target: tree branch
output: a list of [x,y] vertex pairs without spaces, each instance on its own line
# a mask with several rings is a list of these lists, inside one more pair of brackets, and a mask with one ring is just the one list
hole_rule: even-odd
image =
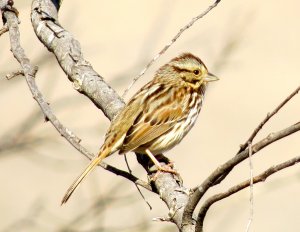
[[0,29],[0,37],[2,35],[8,31],[8,28],[6,24]]
[[[89,62],[84,59],[79,42],[67,31],[59,24],[57,17],[57,13],[59,6],[58,1],[52,0],[33,0],[31,18],[33,27],[39,39],[56,57],[60,65],[69,78],[73,83],[75,89],[86,96],[111,120],[124,107],[124,103],[122,99],[103,79],[99,74],[95,72]],[[199,201],[209,188],[216,184],[220,177],[225,177],[238,164],[248,157],[249,149],[246,149],[248,143],[251,143],[257,134],[266,123],[300,90],[300,86],[290,95],[273,111],[261,122],[251,135],[245,144],[241,146],[240,150],[237,155],[219,167],[199,186],[193,189],[194,192],[190,195],[185,187],[172,175],[168,173],[160,173],[157,178],[154,184],[155,190],[150,185],[127,172],[118,169],[104,163],[100,163],[102,167],[135,183],[151,191],[157,191],[162,199],[167,205],[169,209],[169,217],[161,217],[174,223],[182,232],[195,231],[195,226],[192,217],[194,211]],[[21,65],[23,73],[34,98],[40,106],[44,114],[46,119],[50,121],[63,137],[68,140],[70,144],[87,157],[90,159],[94,156],[80,145],[80,139],[72,132],[61,124],[54,114],[35,83],[35,76],[38,68],[32,66],[20,44],[18,24],[17,11],[7,11],[0,5],[2,10],[4,9],[4,16],[7,22],[0,34],[8,28],[13,53],[15,57]],[[208,199],[201,208],[198,217],[196,229],[201,231],[203,228],[203,222],[208,209],[212,204],[237,192],[249,186],[249,181],[245,181],[231,188],[226,192],[218,194]],[[271,134],[252,146],[253,155],[265,147],[280,139],[290,135],[300,130],[300,122],[295,124],[280,131]],[[144,74],[145,72],[159,56],[165,52],[181,35],[184,31],[191,27],[196,21],[204,16],[219,4],[220,0],[216,0],[212,5],[208,7],[205,11],[193,19],[177,33],[173,39],[148,63],[146,67],[134,81]],[[253,179],[253,183],[264,181],[267,177],[276,172],[299,162],[299,156],[295,158],[270,168]]]
[[298,86],[288,97],[283,100],[272,112],[267,114],[267,115],[263,120],[253,132],[246,142],[240,146],[240,149],[237,154],[243,151],[247,148],[248,144],[251,143],[258,133],[269,120],[288,102],[300,91],[300,86]]
[[[76,90],[90,98],[103,112],[107,117],[111,120],[124,105],[123,101],[109,85],[105,82],[101,76],[94,71],[89,63],[83,58],[79,42],[67,31],[58,23],[57,16],[57,9],[50,0],[33,0],[31,20],[36,34],[40,40],[50,51],[54,53],[60,65],[73,83]],[[182,217],[184,206],[188,200],[188,196],[185,192],[185,190],[173,176],[167,173],[161,173],[155,182],[155,186],[162,199],[167,205],[171,212],[175,210],[176,214],[172,216],[172,221],[181,229]],[[216,0],[215,3],[200,15],[195,18],[184,28],[176,35],[170,44],[165,47],[162,51],[163,52],[174,43],[181,34],[195,23],[199,19],[205,15],[221,1]],[[190,227],[185,227],[185,231],[193,231],[195,226],[191,223]],[[152,61],[147,65],[147,69],[154,62]]]
[[[210,187],[214,186],[215,181],[219,178],[226,173],[231,170],[238,164],[247,158],[250,150],[246,149],[222,165],[221,165],[206,178],[202,183],[202,184],[193,189],[194,192],[189,199],[184,211],[183,218],[183,222],[188,223],[192,223],[193,221],[192,215],[197,205],[200,200]],[[253,155],[265,147],[271,144],[276,141],[286,137],[300,130],[300,122],[297,123],[279,131],[270,134],[266,137],[252,146]]]
[[[244,144],[240,145],[240,148],[237,154],[237,155],[246,149],[249,143],[253,144],[252,143],[254,139],[258,133],[269,120],[288,102],[299,92],[300,88],[300,86],[298,86],[295,90],[278,105],[272,112],[267,114],[267,115],[263,120],[257,127],[253,132],[248,139]],[[214,183],[215,186],[224,180],[234,167],[231,167],[233,168],[229,170],[217,179]]]
[[[20,36],[18,24],[18,19],[14,11],[4,11],[3,15],[7,21],[7,25],[9,30],[9,35],[11,46],[11,50],[14,56],[20,64],[24,75],[26,80],[34,99],[36,100],[45,116],[46,119],[50,121],[57,130],[68,142],[89,159],[95,157],[90,153],[82,146],[79,144],[80,140],[72,131],[62,125],[61,123],[53,113],[50,107],[39,90],[36,84],[35,80],[35,76],[37,71],[37,67],[33,67],[30,62],[29,58],[25,55],[25,51],[20,44]],[[116,168],[105,163],[101,163],[101,167],[114,173],[114,174],[122,176],[132,181],[138,185],[150,190],[152,189],[148,183],[141,180],[129,173],[122,170]]]
[[[196,226],[196,232],[202,232],[203,230],[203,225],[204,219],[208,210],[212,204],[223,199],[228,197],[250,186],[251,182],[250,180],[248,180],[241,182],[241,183],[230,188],[225,192],[217,194],[209,198],[204,202],[199,211]],[[277,172],[294,165],[300,162],[300,155],[289,160],[277,165],[271,167],[266,170],[253,178],[253,182],[254,184],[265,181],[268,177]]]
[[103,79],[92,67],[90,63],[84,59],[83,55],[82,55],[80,43],[67,31],[59,24],[56,5],[50,0],[33,0],[32,5],[31,19],[34,30],[37,36],[40,40],[48,49],[51,52],[56,56],[58,62],[68,77],[70,81],[72,81],[75,89],[86,96],[111,120],[125,105],[123,101],[120,97]]
[[24,76],[24,72],[21,70],[19,70],[8,74],[5,76],[7,80],[14,79],[12,78],[16,77],[20,75]]
[[193,24],[206,15],[222,1],[220,0],[215,0],[215,2],[209,6],[206,10],[202,12],[198,15],[190,20],[185,26],[181,28],[177,34],[172,38],[170,42],[161,49],[158,54],[155,55],[146,66],[140,73],[140,74],[133,79],[131,83],[124,92],[122,96],[123,97],[126,95],[129,90],[138,79],[145,74],[145,73],[154,62],[172,46],[182,34],[183,33],[188,29],[193,26]]
[[[246,149],[238,154],[234,157],[219,167],[198,187],[194,188],[194,192],[190,198],[186,206],[183,216],[183,223],[189,223],[193,222],[192,216],[196,206],[200,200],[209,188],[215,185],[216,181],[225,174],[227,175],[235,166],[247,158],[249,153],[249,149]],[[254,145],[252,147],[253,154],[257,153],[260,150],[278,140],[288,136],[300,130],[300,122],[297,123],[277,132],[271,134]],[[298,87],[287,99],[284,104],[294,96],[299,90]],[[285,162],[288,164],[290,161]],[[273,168],[271,166],[270,170]],[[255,179],[254,182],[255,184]]]

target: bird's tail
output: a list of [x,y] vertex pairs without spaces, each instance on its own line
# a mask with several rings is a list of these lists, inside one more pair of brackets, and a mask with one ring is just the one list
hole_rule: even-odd
[[61,202],[61,205],[66,203],[76,189],[85,177],[100,163],[103,159],[107,157],[110,153],[107,149],[104,150],[99,152],[99,155],[93,159],[87,167],[80,176],[78,176],[68,189],[63,198]]

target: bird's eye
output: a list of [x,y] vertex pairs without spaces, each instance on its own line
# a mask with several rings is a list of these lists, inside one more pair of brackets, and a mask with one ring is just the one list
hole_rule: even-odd
[[195,70],[192,72],[196,75],[197,75],[201,72],[199,70]]

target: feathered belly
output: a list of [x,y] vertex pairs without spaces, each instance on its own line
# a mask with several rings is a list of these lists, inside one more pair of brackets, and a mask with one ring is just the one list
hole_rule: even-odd
[[193,102],[191,102],[190,109],[191,109],[187,115],[181,120],[180,120],[176,123],[174,127],[173,127],[164,134],[159,137],[150,143],[144,145],[139,149],[142,154],[144,149],[149,149],[154,155],[156,154],[160,154],[167,151],[171,149],[176,145],[181,142],[181,141],[194,125],[199,114],[201,107],[202,99],[198,99]]

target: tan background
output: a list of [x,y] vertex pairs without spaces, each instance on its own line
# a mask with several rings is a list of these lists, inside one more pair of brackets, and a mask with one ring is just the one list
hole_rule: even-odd
[[[200,56],[212,72],[222,79],[211,85],[208,91],[205,103],[196,126],[180,145],[167,154],[174,160],[187,186],[191,187],[197,185],[220,164],[231,158],[265,115],[299,85],[300,50],[299,1],[293,0],[259,1],[232,1],[221,1],[217,8],[187,31],[169,51],[158,60],[130,92],[129,96],[144,83],[150,79],[157,68],[181,52],[188,51]],[[0,38],[1,55],[0,60],[0,103],[1,107],[0,134],[2,150],[0,150],[0,231],[95,231],[108,228],[118,231],[174,231],[174,226],[167,223],[157,223],[150,221],[154,217],[167,215],[167,209],[156,195],[142,190],[154,209],[150,211],[137,192],[133,184],[101,169],[94,172],[85,182],[66,206],[60,207],[60,200],[68,186],[87,164],[87,160],[65,141],[49,123],[45,123],[37,104],[32,98],[24,79],[20,77],[7,81],[3,75],[18,70],[18,65],[9,51],[8,34]],[[195,0],[185,1],[174,0],[156,1],[127,0],[119,1],[72,1],[64,0],[60,15],[60,23],[80,41],[85,57],[102,76],[121,94],[130,82],[156,53],[192,18],[205,9],[212,2]],[[76,92],[49,52],[45,49],[34,35],[30,22],[30,1],[15,1],[20,12],[22,44],[34,64],[39,65],[37,83],[59,119],[82,139],[82,144],[95,153],[100,145],[109,122],[89,100]],[[299,165],[274,175],[264,183],[254,187],[254,219],[251,231],[300,231],[300,202]],[[207,232],[226,231],[245,231],[249,215],[249,190],[247,189],[213,206],[207,215],[205,226]],[[272,145],[254,157],[254,175],[271,166],[300,154],[299,133]],[[300,96],[296,96],[266,127],[257,137],[260,138],[299,121],[299,110]],[[224,190],[249,177],[248,161],[237,167],[223,184],[210,191],[208,195]],[[128,155],[135,174],[145,179],[145,173],[136,163],[134,156]],[[12,139],[16,143],[25,141],[28,145],[7,150],[2,146]],[[113,156],[106,161],[125,169],[123,157]],[[19,128],[24,129],[20,137]]]

